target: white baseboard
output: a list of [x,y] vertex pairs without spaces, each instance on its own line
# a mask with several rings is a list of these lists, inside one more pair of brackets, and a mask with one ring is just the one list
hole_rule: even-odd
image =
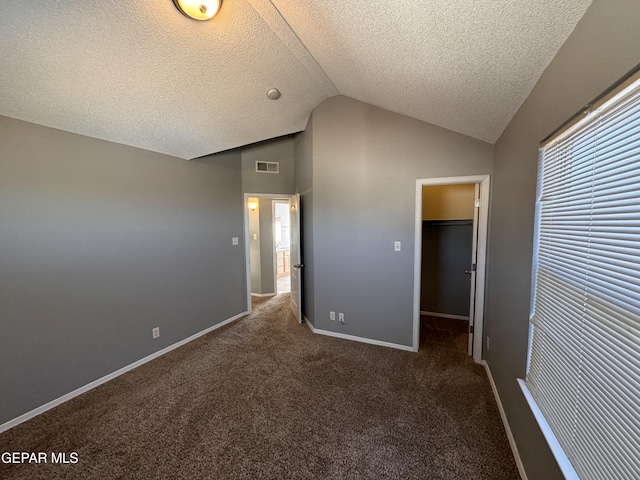
[[251,293],[251,296],[262,297],[267,297],[274,296],[277,294],[275,293],[264,293],[266,294]]
[[312,333],[316,333],[314,332],[314,328],[313,326],[309,320],[306,316],[303,316],[304,323],[307,325],[312,332]]
[[350,335],[315,328],[305,317],[305,321],[313,333],[327,336],[365,343],[408,351],[414,352],[413,346],[408,346],[387,342]]
[[208,333],[247,315],[249,312],[244,312],[221,322],[176,343],[175,343],[118,370],[100,378],[88,384],[47,403],[1,425],[0,426],[0,433],[10,429],[47,411],[115,378],[161,356],[194,340]]
[[470,321],[470,317],[468,316],[455,315],[451,314],[440,313],[434,312],[420,311],[420,315],[423,315],[435,317],[445,318]]
[[488,364],[485,359],[481,362],[484,366],[493,392],[500,414],[516,464],[522,480],[528,480],[524,466],[520,457],[518,449],[507,419],[504,409]]

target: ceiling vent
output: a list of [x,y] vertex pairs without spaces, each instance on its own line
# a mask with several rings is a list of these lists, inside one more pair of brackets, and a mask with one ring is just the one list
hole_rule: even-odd
[[274,162],[256,161],[256,172],[263,173],[279,173],[279,162]]

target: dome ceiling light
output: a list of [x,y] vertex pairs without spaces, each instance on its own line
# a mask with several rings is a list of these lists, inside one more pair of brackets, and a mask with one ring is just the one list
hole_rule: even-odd
[[222,0],[173,0],[173,2],[180,12],[190,18],[201,21],[209,20],[215,16],[221,7]]

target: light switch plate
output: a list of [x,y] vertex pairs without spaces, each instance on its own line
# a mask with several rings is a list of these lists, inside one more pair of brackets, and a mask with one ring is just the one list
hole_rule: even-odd
[[237,237],[232,237],[232,245],[238,245],[239,243],[239,238]]
[[398,252],[401,251],[401,242],[399,241],[395,241],[394,244],[394,251]]

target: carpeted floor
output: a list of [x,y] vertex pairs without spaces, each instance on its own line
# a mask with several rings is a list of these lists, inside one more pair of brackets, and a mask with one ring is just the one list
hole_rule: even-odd
[[484,369],[467,358],[465,329],[440,319],[423,319],[421,349],[418,354],[312,334],[306,326],[297,324],[288,309],[288,294],[257,300],[253,314],[196,340],[0,435],[1,452],[77,452],[77,464],[0,464],[0,479],[445,479],[519,479]]

